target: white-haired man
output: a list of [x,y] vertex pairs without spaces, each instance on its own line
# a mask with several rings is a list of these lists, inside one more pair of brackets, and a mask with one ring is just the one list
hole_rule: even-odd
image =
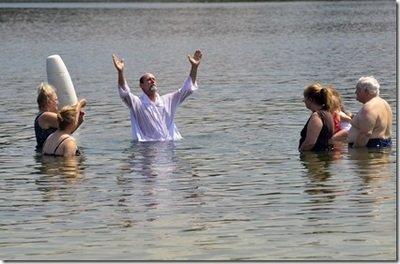
[[390,147],[392,143],[391,139],[392,117],[392,111],[390,105],[383,99],[379,95],[379,90],[380,86],[377,80],[373,76],[361,77],[356,84],[356,99],[360,102],[364,104],[352,121],[352,126],[349,132],[349,146],[354,147],[382,148],[386,147]]
[[196,50],[193,56],[187,55],[191,65],[191,69],[188,77],[180,89],[162,96],[159,95],[155,76],[151,73],[147,73],[142,76],[139,81],[139,85],[144,94],[137,96],[132,94],[124,76],[124,70],[125,66],[124,61],[113,54],[113,62],[118,74],[118,89],[121,98],[130,110],[132,137],[133,140],[142,142],[147,141],[155,141],[178,140],[182,138],[177,128],[174,123],[174,118],[177,108],[197,87],[196,79],[197,75],[197,70],[201,60],[202,54],[200,50]]

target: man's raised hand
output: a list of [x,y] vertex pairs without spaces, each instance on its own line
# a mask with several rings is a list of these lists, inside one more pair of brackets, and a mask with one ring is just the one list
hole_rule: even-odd
[[117,55],[113,54],[112,53],[112,57],[114,65],[117,70],[118,71],[120,72],[124,70],[124,60],[118,57]]
[[189,55],[188,56],[189,62],[190,60],[191,65],[197,67],[200,63],[202,56],[202,54],[200,50],[196,50],[193,56],[193,57]]

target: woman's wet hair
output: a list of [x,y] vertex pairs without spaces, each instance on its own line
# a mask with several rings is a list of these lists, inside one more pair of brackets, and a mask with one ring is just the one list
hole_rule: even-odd
[[57,113],[57,117],[58,125],[60,130],[64,130],[71,124],[76,124],[77,122],[77,110],[75,106],[65,106]]
[[333,95],[331,89],[328,87],[324,87],[320,84],[318,83],[314,83],[306,88],[303,93],[304,97],[305,98],[310,99],[316,104],[322,106],[323,111],[324,110],[331,111],[333,108],[334,104],[333,99]]
[[49,101],[51,96],[56,94],[55,91],[55,90],[52,85],[46,83],[42,83],[38,86],[37,90],[38,92],[37,101],[39,108],[40,109],[46,107]]

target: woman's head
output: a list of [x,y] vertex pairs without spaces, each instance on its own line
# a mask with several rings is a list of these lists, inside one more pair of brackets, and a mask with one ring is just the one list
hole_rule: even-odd
[[328,86],[327,88],[331,91],[332,99],[332,105],[331,110],[334,111],[341,111],[343,107],[343,103],[342,98],[339,92],[332,86]]
[[57,112],[58,108],[58,98],[54,88],[50,84],[42,83],[38,86],[38,93],[37,100],[38,106],[41,111],[46,111]]
[[70,125],[72,129],[77,125],[78,121],[78,115],[79,113],[76,107],[77,106],[64,106],[57,115],[57,119],[59,128],[61,130],[66,130]]
[[317,106],[324,110],[331,111],[333,106],[333,98],[332,91],[328,88],[323,87],[322,85],[318,83],[314,83],[306,88],[303,93],[304,97],[304,99]]

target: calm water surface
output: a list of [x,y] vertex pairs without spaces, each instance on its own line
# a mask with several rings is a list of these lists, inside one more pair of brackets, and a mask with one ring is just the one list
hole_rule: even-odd
[[[345,2],[244,3],[233,4],[0,4],[1,65],[0,162],[0,258],[12,260],[72,260],[76,259],[135,260],[396,260],[396,148],[385,152],[350,150],[344,145],[329,155],[314,154],[300,155],[297,150],[299,132],[310,114],[302,102],[302,88],[315,81],[333,84],[343,94],[347,108],[355,113],[362,105],[355,100],[354,85],[360,76],[373,74],[381,83],[381,94],[395,110],[395,1]],[[201,48],[204,54],[198,77],[199,90],[178,109],[176,123],[184,139],[178,142],[140,144],[131,142],[129,112],[120,100],[116,88],[116,73],[110,60],[114,51],[126,60],[126,76],[134,92],[139,93],[138,78],[144,72],[153,72],[157,77],[162,94],[178,89],[190,71],[186,55]],[[52,54],[60,54],[68,68],[79,97],[88,99],[86,121],[75,135],[84,155],[69,161],[36,156],[33,122],[37,109],[35,98],[37,84],[46,80],[45,59]]]

